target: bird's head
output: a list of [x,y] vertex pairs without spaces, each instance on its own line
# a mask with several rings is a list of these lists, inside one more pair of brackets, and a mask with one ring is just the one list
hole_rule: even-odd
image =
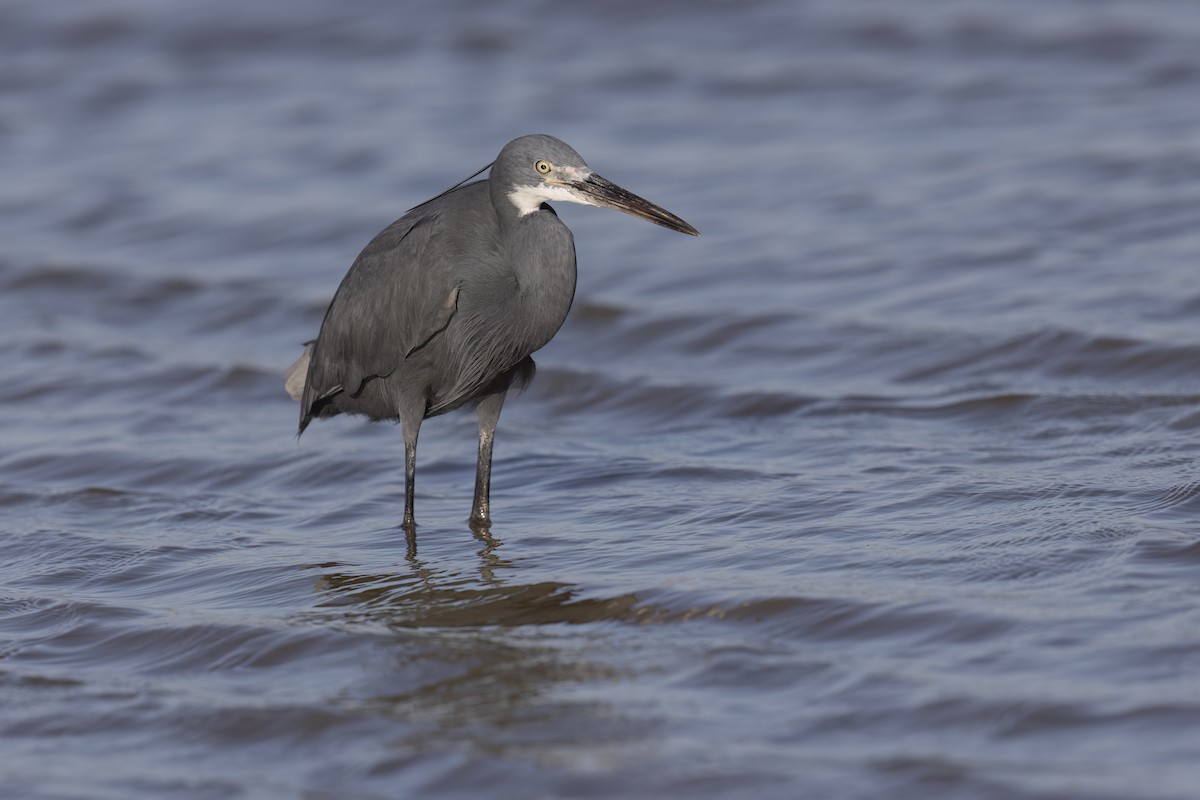
[[593,172],[579,154],[559,139],[546,135],[528,135],[514,140],[505,146],[493,164],[491,180],[521,216],[536,212],[544,202],[559,201],[613,208],[676,231],[692,235],[699,235],[698,231],[679,217],[605,179]]

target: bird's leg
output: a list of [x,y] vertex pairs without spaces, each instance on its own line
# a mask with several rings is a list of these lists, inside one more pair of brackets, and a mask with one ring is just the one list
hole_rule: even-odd
[[490,512],[490,479],[494,434],[505,398],[505,391],[484,396],[477,406],[479,425],[479,445],[475,488],[471,520],[473,524],[486,528],[491,525]]
[[421,420],[419,418],[415,420],[407,419],[402,420],[403,435],[405,446],[405,508],[402,526],[411,531],[415,526],[414,507],[415,489],[416,449]]

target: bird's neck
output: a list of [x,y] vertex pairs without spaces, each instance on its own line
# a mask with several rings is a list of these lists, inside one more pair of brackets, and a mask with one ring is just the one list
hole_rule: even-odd
[[510,261],[516,281],[518,302],[524,309],[524,319],[528,320],[531,327],[529,337],[539,347],[549,341],[564,321],[572,303],[576,285],[576,260],[572,234],[549,207],[526,215],[515,221],[512,229]]

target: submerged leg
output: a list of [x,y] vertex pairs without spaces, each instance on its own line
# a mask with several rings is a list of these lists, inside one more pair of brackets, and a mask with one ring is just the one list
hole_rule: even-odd
[[410,530],[415,527],[414,506],[415,489],[416,449],[421,419],[402,419],[402,425],[405,448],[405,510],[402,525]]
[[505,391],[485,396],[479,403],[477,408],[479,423],[479,444],[475,488],[471,519],[472,523],[485,527],[490,526],[490,479],[494,434],[505,398]]

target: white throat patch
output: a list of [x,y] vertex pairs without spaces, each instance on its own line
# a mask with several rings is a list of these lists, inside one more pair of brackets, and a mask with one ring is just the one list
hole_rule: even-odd
[[508,193],[508,197],[517,209],[519,216],[525,216],[538,210],[543,202],[556,201],[580,203],[581,199],[566,186],[558,185],[542,185],[538,186],[521,186]]
[[[546,183],[536,186],[520,186],[508,193],[509,198],[517,209],[519,216],[525,216],[538,210],[543,202],[556,201],[569,202],[586,205],[597,205],[594,201],[586,195],[562,184]],[[589,169],[566,166],[556,167],[558,176],[570,181],[582,181],[592,173]]]

